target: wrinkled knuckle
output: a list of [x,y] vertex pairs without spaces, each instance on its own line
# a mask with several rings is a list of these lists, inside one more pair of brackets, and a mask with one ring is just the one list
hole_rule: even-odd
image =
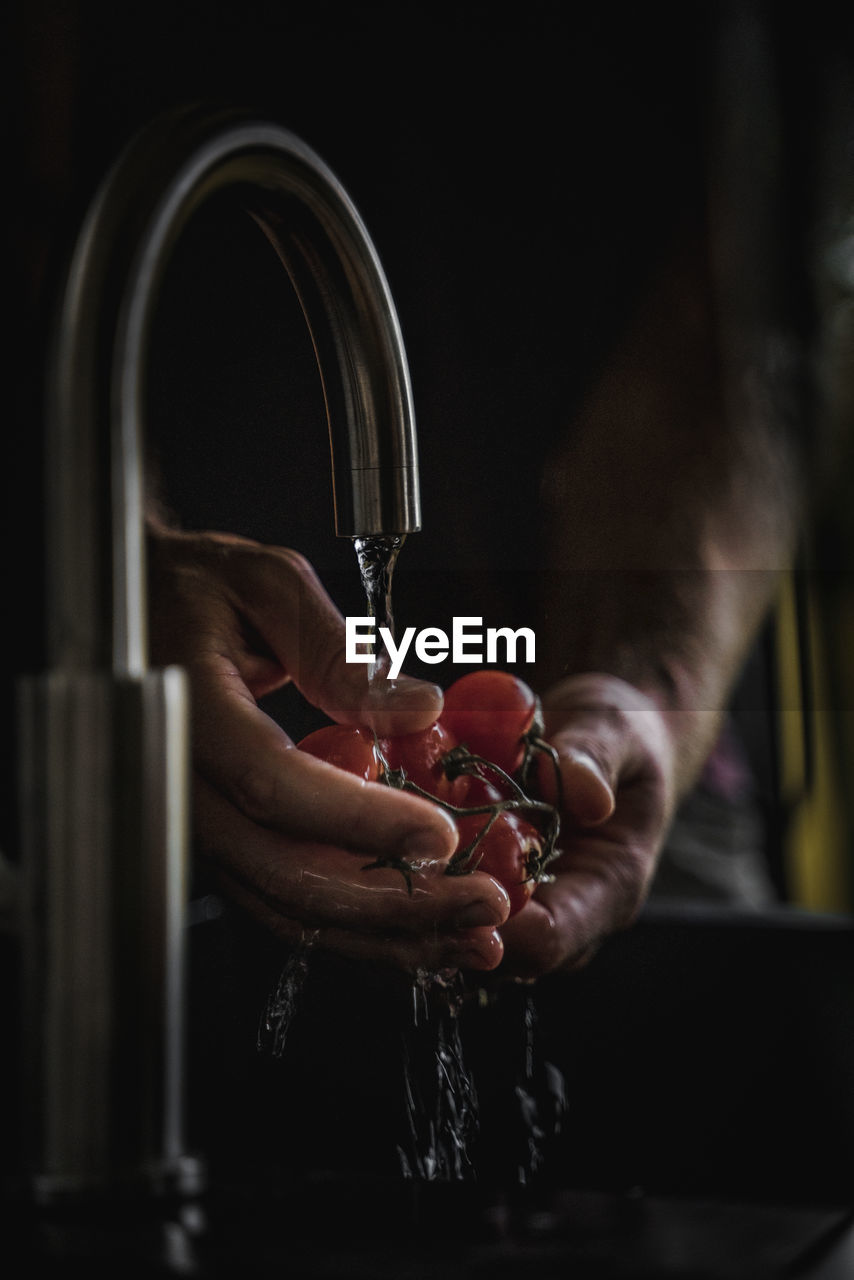
[[668,749],[663,749],[650,757],[647,764],[648,777],[655,800],[655,816],[660,825],[665,822],[675,803],[675,791],[673,753]]
[[615,701],[608,701],[603,708],[603,717],[609,728],[617,735],[621,737],[627,734],[630,730],[630,718],[626,709]]
[[305,556],[297,550],[287,547],[276,548],[276,558],[283,571],[299,582],[313,582],[316,576],[313,567]]
[[560,935],[558,931],[554,931],[539,941],[537,955],[537,969],[539,973],[544,974],[552,973],[572,963],[571,957],[567,957],[566,942]]
[[337,686],[340,672],[344,668],[346,653],[345,642],[335,637],[329,637],[327,641],[320,640],[311,656],[311,667],[306,673],[306,682],[310,686],[307,692],[315,692],[319,695],[323,691]]
[[254,765],[242,771],[234,780],[232,784],[233,799],[245,816],[260,824],[269,822],[279,811],[281,799],[281,786],[275,774],[268,769]]
[[187,546],[187,563],[193,566],[197,571],[210,572],[217,576],[231,569],[235,563],[241,563],[245,556],[256,548],[257,544],[233,535],[206,531],[195,535]]
[[646,849],[638,844],[627,844],[607,863],[609,885],[613,896],[613,921],[615,929],[626,929],[633,923],[643,903],[650,874],[649,861]]

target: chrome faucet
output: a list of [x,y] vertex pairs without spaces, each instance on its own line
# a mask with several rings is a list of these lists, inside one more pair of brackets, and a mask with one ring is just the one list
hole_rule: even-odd
[[27,1177],[40,1199],[122,1183],[154,1189],[192,1187],[201,1170],[185,1146],[182,1101],[188,812],[187,694],[182,670],[148,669],[143,504],[143,378],[148,334],[160,281],[172,247],[194,211],[213,194],[229,189],[261,226],[291,277],[310,329],[321,373],[329,423],[337,532],[340,536],[403,535],[420,527],[416,443],[408,369],[398,321],[380,261],[360,217],[336,178],[307,145],[279,125],[244,114],[190,108],[157,120],[133,140],[96,194],[74,248],[58,308],[47,378],[47,673],[21,682],[25,1020],[28,1047]]

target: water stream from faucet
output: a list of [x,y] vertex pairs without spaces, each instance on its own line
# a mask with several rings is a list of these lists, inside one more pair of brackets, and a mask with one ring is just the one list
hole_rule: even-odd
[[[289,954],[269,995],[259,1021],[257,1043],[258,1051],[278,1058],[283,1055],[289,1030],[297,1011],[308,972],[310,950],[316,935],[305,935]],[[393,617],[391,607],[391,581],[397,556],[404,539],[403,535],[379,535],[354,540],[362,585],[365,592],[370,615],[377,619],[377,626],[386,626],[393,630]],[[368,668],[368,677],[371,681],[381,678],[388,669],[390,659],[386,648],[377,646],[376,659]]]
[[[474,1175],[468,1147],[477,1130],[478,1112],[475,1084],[466,1064],[458,1018],[461,1001],[461,975],[441,975],[420,971],[412,979],[412,1022],[403,1029],[402,1045],[403,1069],[404,1130],[398,1145],[399,1165],[404,1176],[426,1180],[460,1180]],[[379,628],[384,625],[394,639],[391,579],[405,537],[397,535],[379,535],[355,539],[355,548],[369,612],[376,622],[375,660],[368,668],[370,682],[386,677],[391,659],[380,638]]]
[[367,601],[369,613],[376,621],[376,641],[374,662],[368,665],[368,681],[375,681],[385,677],[389,669],[391,661],[387,648],[382,642],[379,628],[385,626],[394,637],[394,624],[392,604],[392,578],[398,556],[403,544],[405,535],[373,535],[361,538],[355,538],[354,543],[362,585]]
[[[420,970],[413,976],[411,1020],[401,1028],[403,1124],[396,1151],[402,1176],[427,1181],[459,1181],[476,1176],[469,1148],[478,1131],[478,1101],[474,1081],[466,1061],[458,1020],[464,996],[463,976],[457,971],[438,974]],[[404,539],[403,535],[378,535],[354,540],[360,575],[370,615],[376,620],[377,636],[374,662],[368,666],[368,681],[385,678],[391,659],[378,634],[383,625],[393,637],[392,574]],[[306,935],[289,955],[267,1000],[258,1028],[258,1051],[278,1058],[284,1053],[289,1030],[296,1013],[308,973],[311,947],[315,939]]]
[[[480,1108],[474,1077],[469,1067],[461,1032],[461,1017],[467,995],[465,979],[459,971],[431,972],[419,969],[412,978],[410,1013],[402,1014],[400,1082],[402,1113],[396,1147],[398,1166],[403,1178],[424,1181],[471,1181],[477,1177],[472,1151],[480,1130]],[[541,1057],[536,1042],[536,1012],[532,998],[527,996],[520,1011],[521,1042],[515,1084],[513,1136],[507,1135],[517,1182],[524,1187],[539,1173],[551,1138],[560,1130],[566,1104],[561,1074]],[[368,609],[377,626],[376,660],[367,667],[369,682],[385,678],[391,659],[379,636],[379,626],[387,627],[393,638],[392,578],[404,537],[378,535],[354,540],[359,569]],[[289,955],[269,995],[259,1023],[258,1051],[277,1058],[284,1054],[291,1024],[298,1011],[316,935],[306,934]]]

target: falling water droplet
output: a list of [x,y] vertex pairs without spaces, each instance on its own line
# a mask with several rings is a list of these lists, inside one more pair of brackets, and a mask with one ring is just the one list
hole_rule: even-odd
[[406,1132],[398,1146],[399,1166],[404,1177],[432,1181],[458,1181],[475,1178],[475,1170],[471,1154],[471,1144],[478,1131],[479,1112],[476,1088],[467,1065],[460,1031],[459,1016],[462,999],[462,979],[458,972],[448,976],[419,971],[413,984],[413,1024],[402,1033],[404,1115]]
[[309,953],[315,939],[314,934],[305,934],[288,957],[267,1000],[259,1022],[257,1041],[258,1051],[279,1059],[283,1055],[288,1034],[298,1007],[308,970]]
[[[404,1135],[398,1146],[399,1165],[404,1177],[427,1180],[461,1180],[475,1176],[470,1147],[477,1132],[479,1120],[476,1088],[466,1063],[459,1022],[462,993],[461,974],[444,975],[418,971],[412,985],[412,1022],[402,1033]],[[388,675],[390,657],[380,638],[379,627],[386,627],[393,638],[394,630],[391,590],[394,569],[404,538],[392,535],[355,539],[355,548],[369,611],[376,624],[375,662],[368,667],[370,681]]]
[[565,1083],[562,1073],[551,1063],[544,1060],[537,1046],[537,1013],[533,998],[526,993],[522,1011],[523,1035],[522,1067],[515,1087],[515,1094],[522,1131],[524,1145],[517,1171],[519,1185],[525,1185],[543,1168],[548,1142],[559,1134],[566,1109]]

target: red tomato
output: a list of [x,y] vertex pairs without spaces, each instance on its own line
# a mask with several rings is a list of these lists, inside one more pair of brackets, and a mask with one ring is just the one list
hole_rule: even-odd
[[472,869],[486,872],[501,883],[509,895],[511,917],[523,908],[533,893],[536,883],[530,874],[542,848],[541,837],[535,828],[517,814],[505,811],[500,813],[488,831],[478,839],[487,824],[489,815],[470,815],[456,820],[459,832],[458,850],[464,849],[476,841],[470,864]]
[[411,734],[382,739],[381,748],[389,767],[394,770],[403,770],[406,779],[438,799],[454,805],[459,805],[468,785],[468,779],[462,776],[451,781],[446,777],[442,761],[444,756],[458,745],[456,739],[445,725],[435,723],[427,729]]
[[492,670],[483,670],[465,674],[448,687],[444,695],[444,706],[440,720],[472,753],[492,762],[509,774],[513,774],[521,764],[524,753],[523,735],[531,728],[537,707],[536,695],[524,682],[508,672]]
[[497,804],[508,797],[510,788],[504,788],[479,776],[473,775],[467,775],[465,789],[459,801],[459,808],[471,808]]
[[298,748],[368,781],[377,781],[380,775],[380,765],[375,748],[373,734],[368,730],[359,727],[334,724],[319,729],[309,734],[298,743]]

